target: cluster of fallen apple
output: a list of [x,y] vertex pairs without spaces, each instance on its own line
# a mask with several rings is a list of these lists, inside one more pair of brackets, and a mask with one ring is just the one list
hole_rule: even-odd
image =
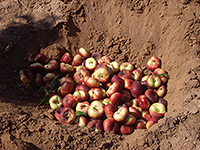
[[[35,59],[36,62],[30,65],[29,69],[22,69],[19,73],[21,81],[25,83],[35,82],[36,86],[42,87],[46,94],[41,104],[47,103],[54,110],[56,119],[62,123],[67,124],[76,124],[88,127],[96,131],[111,131],[115,133],[128,134],[132,133],[134,129],[141,129],[150,128],[153,124],[157,123],[159,119],[163,117],[166,112],[167,101],[163,97],[166,93],[166,83],[169,78],[165,70],[161,69],[161,60],[153,55],[148,61],[146,67],[153,72],[149,75],[143,75],[142,71],[135,68],[133,64],[129,62],[124,62],[120,66],[118,62],[112,60],[107,56],[96,52],[91,54],[83,48],[79,48],[79,53],[72,57],[67,51],[60,60],[51,60],[43,54],[38,54]],[[61,74],[57,75],[58,70]]]

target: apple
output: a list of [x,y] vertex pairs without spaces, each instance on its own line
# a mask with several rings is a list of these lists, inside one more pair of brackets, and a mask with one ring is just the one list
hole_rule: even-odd
[[80,91],[81,90],[87,92],[89,91],[89,87],[84,84],[77,84],[75,88],[75,91]]
[[135,116],[129,113],[127,118],[126,119],[123,123],[125,125],[129,126],[133,125],[136,121],[136,120]]
[[69,64],[64,63],[60,63],[60,70],[61,72],[66,74],[67,73],[73,72],[74,70],[73,66]]
[[127,106],[127,107],[131,106],[131,101],[129,97],[125,95],[122,95],[122,97],[121,102]]
[[108,89],[106,92],[106,95],[109,97],[116,92],[121,92],[122,88],[122,85],[120,83],[116,82],[112,83],[112,84]]
[[145,95],[140,95],[138,98],[138,104],[140,108],[144,109],[144,110],[149,108],[150,104],[149,101]]
[[69,81],[66,81],[65,83],[58,88],[58,91],[62,94],[60,95],[64,96],[70,93],[73,89],[73,83]]
[[49,62],[49,58],[45,55],[41,53],[37,54],[37,56],[35,57],[35,61],[43,64],[47,64]]
[[112,65],[108,64],[106,64],[106,68],[107,68],[110,74],[110,75],[114,74],[115,69],[114,68]]
[[161,98],[160,98],[157,100],[159,101],[157,102],[163,104],[166,108],[167,106],[167,101],[165,99]]
[[60,120],[60,115],[61,111],[65,108],[63,107],[56,109],[54,115],[57,120],[60,121],[59,118]]
[[73,58],[72,62],[72,66],[77,66],[81,64],[83,60],[83,58],[80,54],[76,54]]
[[82,126],[86,127],[87,126],[87,122],[88,122],[86,118],[87,117],[81,116],[76,116],[76,117],[73,122],[76,124],[80,125],[78,126]]
[[72,78],[68,76],[63,76],[65,77],[60,78],[59,83],[59,85],[62,85],[66,82],[71,82],[72,84],[72,86],[74,86],[74,82]]
[[157,76],[149,75],[151,76],[148,76],[147,80],[147,84],[152,88],[158,88],[161,84],[161,79]]
[[80,65],[78,66],[72,66],[75,68],[76,72],[81,69],[83,69],[88,70],[84,67],[86,66]]
[[134,125],[136,129],[145,129],[146,127],[146,121],[142,119],[138,119],[135,124],[136,125]]
[[96,69],[92,75],[92,77],[98,79],[101,83],[105,83],[109,80],[110,76],[110,74],[107,68],[103,67],[99,67],[101,68]]
[[73,77],[75,82],[79,84],[82,84],[84,76],[85,77],[86,76],[90,76],[90,72],[88,70],[84,69],[79,69],[79,70],[75,72]]
[[63,54],[60,60],[61,63],[65,63],[65,64],[69,62],[70,62],[71,58],[71,57],[70,53],[67,52]]
[[133,64],[132,64],[129,62],[125,62],[121,64],[120,67],[120,71],[125,70],[133,71],[134,67]]
[[137,120],[141,115],[141,112],[134,107],[130,106],[129,109],[129,114],[133,115]]
[[56,95],[52,96],[49,100],[49,102],[51,109],[55,110],[62,107],[62,99],[59,95]]
[[124,80],[127,79],[132,79],[132,73],[128,70],[123,70],[118,73],[118,77],[119,77]]
[[132,78],[136,81],[141,81],[143,74],[141,70],[137,69],[135,70],[133,70],[132,73]]
[[131,95],[130,92],[124,89],[122,89],[121,94],[124,95],[128,96],[129,99],[131,99]]
[[50,82],[57,76],[55,74],[50,72],[51,73],[47,73],[43,78],[43,82],[45,83]]
[[43,67],[44,67],[41,63],[35,62],[36,63],[32,63],[29,67],[30,70],[34,72],[39,72],[43,71]]
[[128,108],[125,106],[120,106],[116,112],[114,113],[113,118],[118,122],[122,122],[126,120],[128,116],[129,112]]
[[76,106],[76,112],[79,111],[84,113],[87,114],[88,109],[90,105],[89,102],[85,101],[83,102],[78,102]]
[[157,94],[159,97],[163,97],[165,95],[166,91],[166,89],[164,85],[160,85],[160,87],[156,90],[154,90]]
[[124,83],[123,79],[122,79],[115,74],[116,75],[113,75],[111,79],[111,83],[118,82],[122,85],[124,85]]
[[61,112],[59,117],[59,121],[64,124],[71,124],[74,120],[76,117],[76,115],[73,109],[68,107],[65,107]]
[[90,70],[90,71],[95,69],[97,65],[97,61],[92,57],[90,57],[86,59],[85,64],[86,69]]
[[131,92],[132,96],[135,96],[133,97],[138,98],[143,92],[143,87],[139,81],[133,81],[133,83],[131,85]]
[[104,88],[100,87],[100,88],[102,92],[102,98],[105,98],[106,96],[106,90]]
[[92,101],[89,107],[87,112],[89,117],[94,118],[92,119],[97,119],[101,117],[103,115],[104,111],[104,106],[102,102],[100,101],[94,100],[96,101]]
[[81,90],[79,91],[75,91],[73,94],[74,100],[77,102],[82,102],[87,100],[89,96],[88,92]]
[[97,131],[95,132],[101,131],[99,132],[103,131],[103,121],[99,119],[95,119],[91,120],[89,123],[88,121],[87,127],[91,129]]
[[103,56],[97,60],[99,64],[103,63],[110,64],[112,60],[106,55],[104,56]]
[[149,89],[145,91],[145,95],[151,103],[154,103],[158,101],[159,97],[156,92],[152,89]]
[[102,98],[103,94],[101,89],[99,88],[91,88],[88,93],[91,101],[98,100],[100,100]]
[[28,69],[23,69],[19,71],[20,80],[24,83],[26,84],[31,82],[33,79],[33,73]]
[[161,81],[163,84],[167,82],[168,78],[168,77],[161,75],[164,74],[168,76],[165,70],[161,69],[162,68],[158,68],[154,70],[153,75],[155,76],[156,75],[160,75],[158,76],[161,80]]
[[56,60],[50,60],[48,64],[44,65],[44,70],[47,72],[55,71],[58,67],[58,64]]
[[150,127],[158,122],[159,118],[154,116],[155,117],[153,117],[149,120],[148,120],[146,124],[146,128],[149,129]]
[[104,105],[105,106],[108,104],[112,104],[112,101],[111,103],[110,98],[106,97],[108,98],[104,98],[102,102]]
[[90,53],[85,49],[82,47],[80,48],[78,49],[80,50],[78,50],[82,57],[83,56],[85,58],[89,58],[90,57]]
[[149,108],[149,112],[152,117],[155,117],[153,116],[160,118],[164,117],[165,112],[166,114],[166,109],[164,105],[161,103],[153,103]]
[[107,118],[112,118],[115,110],[116,110],[116,107],[111,103],[104,106],[104,111]]
[[148,61],[146,65],[148,69],[153,71],[158,68],[160,68],[161,63],[159,58],[155,56],[152,56]]
[[119,63],[115,61],[113,61],[109,64],[112,65],[114,69],[114,73],[117,73],[119,70]]
[[146,75],[141,78],[141,82],[144,81],[146,81],[148,77],[148,75]]
[[147,82],[147,80],[143,81],[140,82],[143,87],[143,88],[144,93],[147,89],[151,89],[152,87],[149,86]]
[[113,105],[116,106],[122,101],[122,94],[120,92],[116,92],[114,93],[110,96],[110,100]]
[[112,84],[111,82],[107,82],[103,84],[103,86],[107,91],[108,89]]
[[110,132],[108,131],[112,132],[117,133],[119,129],[119,125],[115,120],[114,118],[108,118],[104,120],[103,123],[103,128],[105,132]]
[[95,53],[92,53],[91,57],[93,57],[97,62],[102,56],[102,54],[98,52],[93,52]]
[[138,98],[135,98],[131,100],[131,103],[132,107],[137,107],[138,105]]
[[124,82],[124,88],[130,91],[131,90],[131,86],[134,80],[130,79],[125,79]]
[[64,95],[66,96],[62,99],[62,103],[64,107],[70,107],[71,108],[75,107],[76,103],[76,101],[74,99],[73,95],[69,93],[70,94]]
[[149,113],[149,112],[144,110],[143,112],[142,110],[142,113],[141,118],[145,120],[146,121],[150,120],[151,116],[152,117]]
[[134,128],[132,127],[134,126],[122,125],[121,125],[120,129],[120,133],[126,135],[131,134],[132,133]]
[[41,73],[37,73],[35,76],[35,80],[33,81],[35,81],[35,85],[38,87],[40,87],[44,85],[43,78],[42,74]]
[[98,88],[100,85],[100,83],[98,79],[91,77],[87,75],[85,77],[84,75],[83,82],[90,88]]

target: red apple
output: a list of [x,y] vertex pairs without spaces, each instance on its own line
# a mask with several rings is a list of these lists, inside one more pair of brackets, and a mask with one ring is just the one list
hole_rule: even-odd
[[114,93],[110,96],[110,100],[113,105],[116,106],[122,101],[122,94],[120,92],[116,92]]
[[128,70],[123,70],[118,73],[118,77],[119,77],[124,80],[127,79],[132,79],[132,73]]
[[74,82],[72,78],[68,76],[63,76],[65,77],[60,78],[59,83],[59,85],[62,85],[66,82],[71,82],[73,86],[74,84]]
[[62,85],[58,88],[58,89],[62,96],[64,96],[70,93],[73,89],[73,83],[68,81],[67,81]]
[[113,118],[118,122],[122,122],[126,120],[128,116],[129,112],[128,108],[125,106],[120,106],[118,110],[114,113]]
[[88,70],[84,67],[86,66],[80,65],[78,66],[72,66],[75,68],[76,72],[81,69],[83,69]]
[[119,70],[119,63],[115,61],[113,61],[109,64],[112,65],[114,69],[114,73],[117,73]]
[[116,133],[117,133],[119,129],[119,125],[118,124],[115,120],[114,118],[107,118],[107,119],[103,121],[103,128],[105,132],[109,132],[110,131]]
[[81,47],[80,49],[79,47],[79,52],[81,55],[82,56],[85,58],[89,58],[90,57],[90,53],[85,49]]
[[83,116],[76,116],[76,117],[73,122],[76,124],[80,125],[78,126],[82,126],[86,127],[88,122],[86,118]]
[[146,121],[142,119],[138,119],[135,124],[136,125],[134,125],[136,129],[145,129],[146,127]]
[[62,99],[62,103],[64,107],[67,107],[74,108],[76,104],[76,102],[72,94],[68,93],[70,94],[68,94]]
[[101,63],[105,63],[108,64],[106,63],[110,64],[112,60],[106,55],[104,56],[102,56],[99,60],[98,58],[98,63],[101,64]]
[[133,126],[123,125],[121,125],[120,129],[120,133],[126,135],[131,134],[133,131]]
[[128,90],[131,90],[131,86],[133,82],[133,80],[131,79],[125,79],[124,82],[124,88]]
[[111,103],[110,98],[105,98],[106,99],[103,99],[102,103],[103,103],[105,107],[107,104],[112,104],[112,101]]
[[79,111],[84,113],[87,114],[88,109],[90,105],[87,101],[83,101],[85,102],[78,102],[76,106],[76,112]]
[[112,83],[112,84],[108,89],[106,92],[106,95],[109,97],[116,92],[121,92],[122,88],[122,85],[120,83],[116,82]]
[[166,108],[167,106],[167,101],[165,99],[161,98],[160,98],[157,100],[159,101],[157,102],[163,104]]
[[152,89],[149,89],[145,91],[145,95],[151,103],[154,103],[158,101],[159,97],[156,92]]
[[43,67],[44,67],[41,63],[35,62],[36,63],[32,63],[29,67],[30,70],[34,72],[42,72],[43,71]]
[[92,77],[98,79],[101,83],[105,83],[109,80],[110,76],[110,74],[107,68],[103,67],[99,67],[101,68],[96,69],[92,75]]
[[161,84],[161,79],[157,76],[149,75],[151,76],[148,76],[147,80],[147,84],[152,88],[158,88]]
[[146,121],[150,120],[151,116],[148,111],[144,111],[146,110],[142,111],[142,113],[141,118],[145,120]]
[[122,95],[122,97],[121,102],[127,106],[127,107],[131,106],[131,101],[129,97],[125,95]]
[[51,109],[55,110],[62,107],[62,99],[59,95],[56,95],[52,96],[49,100],[49,102]]
[[26,84],[31,82],[33,78],[33,75],[31,71],[27,69],[23,69],[19,71],[20,80],[24,83]]
[[73,77],[75,82],[79,84],[82,84],[84,76],[85,77],[86,76],[90,76],[90,72],[88,70],[84,69],[79,69],[79,70],[75,72]]
[[133,70],[132,73],[132,78],[136,81],[141,81],[143,74],[141,70],[137,69],[135,70]]
[[85,67],[89,70],[94,70],[95,69],[97,65],[97,61],[92,57],[90,57],[86,59],[85,63]]
[[133,115],[129,113],[128,116],[124,122],[124,125],[128,125],[129,126],[133,125],[136,121],[135,115],[134,117]]
[[35,57],[35,61],[43,64],[47,64],[49,62],[49,58],[45,55],[41,53],[40,53]]
[[146,128],[149,129],[150,127],[158,122],[159,118],[154,116],[155,117],[153,117],[149,120],[148,120],[146,124]]
[[156,92],[159,97],[163,97],[165,95],[166,91],[166,89],[164,85],[161,85],[157,90],[153,90]]
[[160,75],[158,76],[161,80],[161,81],[163,84],[166,83],[169,77],[164,76],[161,74],[164,74],[168,76],[165,70],[161,69],[162,68],[158,68],[154,70],[153,75],[155,76],[156,75]]
[[111,76],[114,72],[115,72],[115,70],[113,66],[109,64],[106,64],[106,66]]
[[131,99],[131,95],[130,92],[124,89],[121,91],[122,96],[123,95],[129,96],[127,97],[130,99]]
[[145,95],[140,95],[138,98],[138,104],[140,108],[144,109],[144,110],[149,108],[150,104],[149,101]]
[[61,111],[65,108],[64,107],[60,107],[62,108],[59,108],[55,110],[55,114],[54,115],[57,120],[60,121],[59,118],[60,120],[60,115]]
[[159,58],[155,56],[152,56],[148,61],[146,66],[147,66],[148,69],[153,71],[154,70],[158,68],[160,68],[161,63]]
[[116,110],[116,107],[114,105],[110,103],[110,104],[105,105],[104,107],[104,111],[107,118],[112,118],[115,110]]
[[160,118],[164,117],[165,112],[166,114],[166,109],[164,105],[161,103],[154,103],[150,106],[149,111],[150,114],[153,118],[154,116]]
[[133,97],[138,98],[143,92],[143,87],[139,81],[134,81],[131,86],[131,92],[132,96],[135,96]]
[[57,76],[53,73],[47,73],[43,78],[43,82],[45,83],[50,82]]
[[103,131],[103,121],[99,119],[95,119],[91,120],[89,123],[88,121],[87,127],[98,132],[99,130],[100,132]]
[[92,88],[96,88],[100,86],[100,83],[98,79],[91,77],[87,75],[85,77],[84,75],[83,81],[88,87]]
[[56,60],[50,60],[48,64],[44,65],[44,70],[47,72],[55,71],[58,67],[58,64]]
[[88,92],[81,90],[79,91],[75,91],[73,94],[74,100],[77,102],[82,102],[87,100],[89,96]]
[[37,87],[40,87],[44,85],[43,78],[43,77],[41,73],[37,73],[35,76],[35,83]]
[[106,90],[104,88],[100,87],[100,88],[102,92],[102,98],[105,98],[106,96]]
[[97,61],[102,57],[102,54],[98,52],[93,52],[95,53],[92,53],[91,57],[95,58],[96,62]]
[[60,60],[61,63],[65,63],[65,64],[69,62],[70,62],[71,58],[71,57],[70,53],[67,52],[63,54]]
[[101,117],[103,115],[104,111],[104,106],[102,102],[100,101],[99,101],[95,100],[97,101],[92,101],[92,102],[89,107],[87,112],[89,117],[94,118],[92,119],[97,119]]
[[111,83],[118,82],[122,85],[124,85],[124,83],[123,79],[122,79],[115,74],[116,75],[113,75],[111,79]]
[[102,98],[103,94],[101,89],[99,88],[91,88],[88,93],[89,93],[90,100],[92,101],[96,100],[100,100]]
[[125,70],[133,71],[134,67],[133,64],[132,64],[129,62],[125,62],[121,64],[120,67],[120,71]]
[[80,54],[76,54],[73,58],[72,62],[72,66],[77,66],[81,64],[83,60],[83,58]]
[[60,63],[60,70],[61,72],[66,74],[67,73],[73,72],[74,71],[74,67],[73,69],[72,65],[63,63]]
[[64,124],[71,124],[74,120],[76,116],[76,115],[73,109],[68,107],[65,107],[61,112],[59,117],[59,121]]
[[81,90],[87,92],[89,91],[89,87],[84,84],[77,84],[75,88],[75,91],[80,91]]
[[141,112],[134,107],[130,106],[129,109],[129,113],[131,114],[137,119],[141,116]]

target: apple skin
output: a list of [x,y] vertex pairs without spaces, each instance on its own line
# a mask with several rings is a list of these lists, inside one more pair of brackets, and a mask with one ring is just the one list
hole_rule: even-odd
[[60,121],[59,118],[60,120],[60,115],[61,111],[65,108],[63,107],[56,109],[54,115],[57,120]]
[[155,117],[153,117],[149,120],[148,120],[146,124],[146,128],[149,129],[150,127],[158,122],[159,118],[154,116]]
[[[158,68],[154,70],[153,74],[154,76],[160,74],[167,74],[166,71],[160,68]],[[168,80],[168,78],[164,76],[158,76],[161,80],[162,84],[166,83]]]
[[58,62],[55,60],[50,60],[48,64],[44,65],[44,71],[48,72],[55,71],[58,67]]
[[53,73],[50,72],[48,73],[43,77],[43,82],[45,83],[50,82],[57,76]]
[[134,129],[133,126],[123,125],[121,125],[120,129],[120,133],[126,135],[131,134],[132,133]]
[[111,79],[111,83],[117,82],[121,84],[122,85],[124,85],[124,83],[123,79],[122,79],[115,74],[116,75],[113,75]]
[[131,102],[130,98],[126,95],[122,95],[122,99],[121,100],[122,104],[124,104],[128,107],[131,106]]
[[83,60],[83,58],[80,54],[76,54],[73,58],[72,62],[72,66],[77,66],[81,64]]
[[84,75],[83,81],[88,87],[93,88],[98,88],[100,85],[100,83],[98,79],[91,77],[86,75],[85,77]]
[[153,116],[160,118],[164,117],[165,112],[166,114],[166,109],[164,105],[161,103],[153,103],[149,108],[149,112],[152,117],[155,117]]
[[136,121],[136,119],[133,115],[129,113],[127,118],[126,119],[123,123],[125,125],[129,126],[133,125]]
[[114,93],[110,96],[110,100],[113,105],[116,106],[121,102],[122,98],[122,94],[120,92],[116,92]]
[[132,79],[132,73],[128,70],[123,70],[118,73],[118,77],[119,77],[124,80],[127,79]]
[[137,119],[141,116],[141,112],[134,107],[130,106],[129,109],[129,113],[131,114]]
[[106,95],[109,97],[116,92],[121,92],[122,88],[122,85],[120,83],[116,82],[112,83],[112,84],[108,89],[106,92]]
[[76,104],[76,102],[72,94],[68,93],[70,94],[68,94],[62,99],[62,103],[64,107],[67,107],[74,108]]
[[62,107],[62,99],[59,95],[56,95],[52,96],[49,100],[49,102],[51,109],[55,110]]
[[131,86],[134,81],[135,80],[129,79],[125,79],[124,82],[124,88],[130,91],[131,90]]
[[64,124],[71,124],[74,120],[76,117],[76,115],[73,109],[68,107],[65,107],[61,112],[59,116],[59,121]]
[[114,118],[108,118],[104,120],[103,123],[103,128],[105,132],[110,132],[108,131],[112,132],[117,133],[119,129],[119,126],[118,122],[116,122]]
[[147,80],[147,84],[152,88],[158,88],[161,84],[161,79],[157,76],[158,77],[151,75],[149,76],[148,76]]
[[43,67],[44,67],[41,63],[35,62],[36,63],[32,63],[29,67],[29,69],[33,72],[42,72],[43,71]]
[[107,118],[113,118],[113,115],[116,110],[116,107],[112,104],[111,103],[104,106],[104,111]]
[[143,92],[143,87],[139,81],[134,81],[131,85],[131,92],[132,96],[135,96],[133,97],[138,98]]
[[89,97],[89,96],[88,92],[81,90],[79,91],[75,91],[73,94],[74,100],[77,102],[81,102],[86,101]]
[[121,64],[120,67],[120,71],[125,70],[133,71],[134,67],[133,64],[132,64],[129,62],[125,62]]
[[64,84],[66,82],[71,82],[74,87],[74,81],[71,77],[67,76],[63,76],[65,77],[60,78],[59,83],[60,86]]
[[97,65],[97,61],[92,57],[90,57],[86,59],[85,64],[86,69],[90,70],[90,71],[95,69]]
[[119,70],[119,63],[115,61],[113,61],[109,64],[112,65],[114,69],[114,73],[117,73]]
[[166,91],[166,89],[164,85],[160,85],[160,87],[156,90],[154,90],[157,94],[159,97],[163,97],[165,95]]
[[76,106],[76,111],[80,111],[84,113],[87,113],[88,109],[90,105],[89,102],[85,101],[83,102],[78,102]]
[[124,89],[122,89],[121,93],[122,95],[126,95],[130,100],[131,98],[131,93],[128,91]]
[[44,85],[43,78],[42,74],[41,73],[37,73],[35,76],[35,85],[38,87],[40,87]]
[[92,75],[91,74],[92,77],[97,79],[102,83],[106,83],[109,79],[110,78],[110,74],[107,68],[103,67],[99,67],[101,68],[96,69]]
[[37,54],[37,56],[35,57],[35,61],[43,64],[47,64],[49,62],[49,58],[45,55],[41,53]]
[[70,62],[71,58],[71,57],[70,53],[67,52],[63,54],[60,60],[61,63],[66,63]]
[[58,89],[62,96],[64,96],[70,93],[73,89],[73,83],[68,81],[66,81],[63,85],[58,88]]
[[102,102],[100,101],[99,101],[95,100],[97,101],[92,101],[89,107],[87,112],[88,116],[94,119],[98,119],[99,118],[103,115],[104,111],[104,106]]
[[134,128],[139,129],[145,129],[146,127],[146,121],[142,119],[138,119],[134,125]]
[[75,72],[73,77],[75,82],[78,84],[82,84],[84,76],[85,77],[86,76],[90,76],[90,72],[88,70],[84,69],[79,69],[79,70]]
[[60,71],[65,74],[69,73],[74,71],[74,69],[72,65],[65,63],[60,63]]
[[101,89],[99,88],[91,88],[88,93],[89,93],[90,100],[92,101],[96,100],[100,100],[102,98],[103,94]]
[[84,84],[77,84],[75,88],[75,91],[80,91],[81,90],[87,92],[89,91],[89,87]]
[[150,104],[149,101],[145,95],[140,95],[138,98],[138,103],[139,107],[145,110],[149,108]]
[[88,122],[86,118],[83,116],[76,116],[76,117],[73,122],[75,124],[79,124],[77,125],[82,126],[86,127]]
[[85,49],[82,47],[80,48],[79,48],[78,52],[79,50],[79,55],[80,53],[82,57],[83,56],[85,58],[89,58],[90,57],[90,53]]
[[98,58],[98,63],[101,64],[101,63],[105,63],[108,64],[106,63],[110,64],[112,60],[106,55],[104,56],[102,56],[99,60]]
[[136,81],[141,81],[143,74],[141,70],[137,69],[135,70],[133,70],[132,73],[132,78]]
[[153,71],[158,68],[160,68],[161,63],[159,58],[155,56],[152,56],[148,61],[146,65],[148,69]]
[[97,131],[95,132],[99,132],[103,131],[103,121],[99,119],[92,119],[89,123],[88,121],[87,127],[91,129]]
[[118,122],[122,122],[126,120],[128,116],[129,112],[129,109],[125,106],[120,106],[116,112],[114,113],[113,118]]
[[19,71],[20,80],[24,83],[26,84],[31,82],[33,79],[33,73],[28,69],[23,69]]
[[76,72],[81,69],[83,69],[88,70],[84,67],[86,66],[80,65],[78,66],[72,66],[75,68]]
[[92,53],[91,57],[95,58],[96,62],[97,61],[102,57],[102,54],[98,52],[93,52],[95,53]]
[[162,103],[165,107],[166,109],[167,105],[167,101],[163,98],[159,98],[158,101],[158,103]]
[[145,95],[151,103],[154,103],[158,101],[159,97],[156,92],[152,89],[149,89],[145,91]]
[[113,104],[112,103],[110,100],[110,98],[106,97],[108,98],[104,98],[102,102],[104,105],[105,106],[109,104]]
[[150,120],[151,116],[152,117],[149,113],[148,111],[142,111],[141,119],[144,119],[146,121]]

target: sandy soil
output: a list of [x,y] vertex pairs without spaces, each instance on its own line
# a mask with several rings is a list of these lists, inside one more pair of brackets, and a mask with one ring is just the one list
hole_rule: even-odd
[[[37,149],[104,149],[160,149],[164,150],[175,149],[200,149],[200,115],[199,111],[200,103],[200,59],[200,0],[194,0],[112,0],[108,1],[82,0],[4,0],[0,0],[0,114],[0,149],[12,150]],[[167,88],[167,94],[165,98],[168,102],[168,108],[166,116],[148,130],[136,130],[130,135],[122,135],[110,133],[100,133],[91,131],[85,127],[80,127],[76,125],[67,125],[61,124],[54,119],[49,108],[42,106],[37,106],[41,98],[37,93],[37,89],[33,84],[25,85],[19,80],[18,72],[23,68],[27,68],[37,54],[42,51],[50,57],[58,58],[64,51],[68,51],[73,55],[78,52],[78,47],[84,47],[91,52],[100,52],[107,55],[119,62],[130,61],[138,68],[140,68],[147,74],[146,64],[147,60],[153,55],[158,56],[162,61],[162,68],[168,71],[170,78]]]

